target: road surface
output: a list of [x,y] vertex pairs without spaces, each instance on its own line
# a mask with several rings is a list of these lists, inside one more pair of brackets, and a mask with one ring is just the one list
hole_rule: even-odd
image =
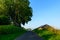
[[35,33],[31,31],[30,31],[28,32],[27,32],[21,36],[18,37],[14,40],[44,40]]

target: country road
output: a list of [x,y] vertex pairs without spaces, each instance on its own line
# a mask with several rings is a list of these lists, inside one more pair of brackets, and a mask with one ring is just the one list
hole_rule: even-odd
[[44,40],[35,33],[31,31],[30,31],[28,32],[27,32],[21,36],[18,37],[14,40]]

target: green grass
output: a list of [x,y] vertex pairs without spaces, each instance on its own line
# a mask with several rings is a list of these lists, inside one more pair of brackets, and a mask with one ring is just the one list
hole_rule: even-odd
[[17,37],[23,34],[25,32],[20,33],[22,32],[18,33],[20,32],[12,34],[3,35],[0,35],[0,40],[13,40]]
[[25,33],[27,31],[23,28],[21,28],[11,25],[1,25],[0,28],[0,40],[13,40],[17,37]]
[[56,34],[53,32],[46,30],[36,30],[38,29],[34,30],[34,32],[35,32],[45,40],[60,40],[60,34]]

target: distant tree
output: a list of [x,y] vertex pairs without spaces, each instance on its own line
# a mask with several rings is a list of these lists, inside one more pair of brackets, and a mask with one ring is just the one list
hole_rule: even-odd
[[21,27],[21,24],[26,25],[24,24],[29,22],[27,21],[31,21],[32,13],[32,8],[28,5],[30,4],[29,0],[2,0],[4,1],[4,5],[6,6],[4,6],[7,10],[6,11],[6,15],[8,15],[10,17],[14,24],[20,27]]
[[32,29],[30,28],[28,28],[27,31],[32,31]]

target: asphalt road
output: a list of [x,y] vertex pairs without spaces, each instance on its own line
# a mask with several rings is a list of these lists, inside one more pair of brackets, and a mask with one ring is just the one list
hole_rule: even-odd
[[30,31],[28,32],[27,32],[21,36],[18,37],[14,40],[44,40],[35,33]]

